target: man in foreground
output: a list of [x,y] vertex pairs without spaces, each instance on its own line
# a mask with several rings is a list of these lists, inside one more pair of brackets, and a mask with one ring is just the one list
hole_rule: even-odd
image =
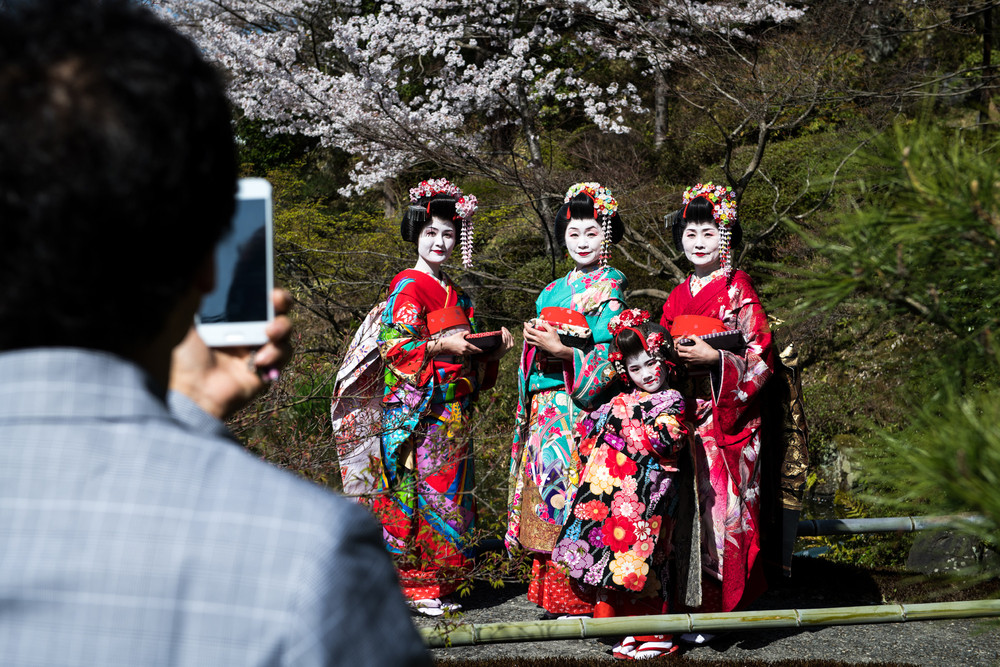
[[[194,312],[214,281],[212,253],[232,214],[236,170],[228,104],[216,75],[191,43],[140,7],[114,0],[42,0],[0,5],[0,378],[0,654],[5,665],[401,665],[430,664],[410,619],[375,523],[363,509],[251,457],[233,442],[221,421],[264,387],[258,369],[279,366],[288,360],[289,321],[279,317],[269,330],[270,342],[250,361],[250,350],[209,350],[190,329]],[[278,295],[277,310],[287,309],[287,296]]]

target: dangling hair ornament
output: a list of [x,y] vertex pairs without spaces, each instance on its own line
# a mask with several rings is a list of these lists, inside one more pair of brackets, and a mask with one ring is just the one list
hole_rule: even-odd
[[694,198],[702,197],[710,201],[713,206],[713,218],[719,229],[720,244],[719,248],[720,264],[726,276],[730,276],[732,272],[732,251],[731,246],[732,226],[737,222],[737,210],[736,195],[731,187],[706,182],[697,184],[685,190],[683,194],[683,211],[680,217],[686,216],[687,207]]
[[[564,204],[569,204],[574,197],[582,192],[591,198],[594,203],[594,219],[600,221],[603,234],[603,240],[599,258],[601,268],[607,266],[610,255],[610,251],[612,231],[612,219],[618,208],[618,203],[609,189],[596,182],[581,182],[570,187],[564,198]],[[571,218],[570,208],[567,208],[567,221]]]
[[463,259],[463,266],[468,269],[473,267],[472,255],[473,249],[474,227],[473,217],[478,207],[478,199],[473,195],[462,195],[456,202],[456,211],[463,221],[461,235]]
[[[468,269],[473,267],[472,257],[474,230],[474,224],[472,219],[478,207],[478,199],[473,195],[465,195],[460,188],[443,178],[423,181],[409,191],[410,201],[415,204],[422,198],[431,197],[440,194],[445,194],[456,199],[456,213],[462,221],[461,230],[461,241],[463,266]],[[427,215],[429,215],[430,201],[427,205]]]

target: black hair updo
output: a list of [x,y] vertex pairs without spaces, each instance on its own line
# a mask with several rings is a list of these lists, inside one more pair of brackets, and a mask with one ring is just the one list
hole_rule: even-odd
[[666,361],[676,361],[672,337],[666,329],[657,323],[645,322],[630,329],[622,329],[615,339],[615,344],[623,359],[623,363],[626,358],[636,355],[646,349],[636,332],[631,329],[637,329],[646,339],[652,333],[662,333],[664,341],[659,350]]
[[[715,222],[713,214],[714,208],[712,203],[707,198],[700,196],[691,200],[685,209],[678,212],[671,225],[672,239],[677,250],[683,251],[682,237],[688,222]],[[742,241],[742,226],[737,222],[731,226],[730,248],[736,248]]]
[[640,333],[645,340],[653,333],[660,333],[664,339],[657,351],[664,361],[670,362],[673,366],[668,368],[669,372],[667,380],[671,387],[677,387],[679,382],[685,377],[683,366],[680,362],[670,333],[660,324],[650,321],[646,321],[634,327],[623,329],[619,332],[614,341],[615,347],[622,356],[621,361],[622,367],[627,369],[627,359],[640,353],[646,351],[643,341],[633,328]]
[[[565,231],[571,219],[594,219],[600,227],[601,221],[594,217],[594,201],[587,193],[581,192],[573,197],[569,203],[565,203],[558,209],[555,219],[555,228],[556,240],[560,247],[565,247]],[[616,244],[624,237],[624,224],[616,211],[611,218],[611,243]]]
[[455,226],[456,235],[461,234],[462,220],[456,210],[456,198],[446,194],[438,194],[431,197],[424,197],[408,207],[404,214],[400,224],[401,237],[406,241],[416,243],[424,227],[428,225],[434,217],[452,222]]

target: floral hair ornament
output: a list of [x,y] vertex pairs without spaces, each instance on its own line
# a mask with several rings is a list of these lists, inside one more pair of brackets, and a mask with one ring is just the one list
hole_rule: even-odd
[[624,362],[624,358],[618,346],[617,337],[623,330],[631,330],[637,335],[648,355],[666,365],[668,372],[673,375],[677,366],[671,361],[665,358],[662,348],[666,341],[664,334],[655,330],[644,336],[640,330],[636,328],[650,321],[650,316],[647,311],[638,309],[628,309],[612,318],[609,324],[609,330],[615,338],[616,349],[609,355],[609,359],[613,364],[617,373],[625,383],[629,384],[631,380]]
[[[602,244],[600,255],[600,266],[606,266],[610,255],[612,224],[612,219],[618,208],[618,203],[609,189],[596,182],[579,182],[570,187],[564,198],[564,204],[569,204],[573,198],[582,193],[587,195],[594,203],[594,219],[600,221],[604,238]],[[571,210],[567,207],[567,220],[571,219]]]
[[662,333],[658,332],[651,332],[645,339],[646,349],[653,349],[658,350],[664,343],[664,338]]
[[641,309],[633,308],[625,310],[611,318],[608,327],[610,333],[616,337],[625,329],[632,329],[651,320],[649,312]]
[[[472,256],[474,228],[472,219],[478,207],[478,199],[473,195],[465,195],[460,188],[446,179],[441,178],[422,181],[418,186],[409,190],[411,204],[416,204],[420,199],[442,194],[455,198],[456,202],[456,213],[462,219],[461,238],[463,264],[464,268],[473,268]],[[430,200],[426,206],[426,215],[430,216]]]
[[731,243],[732,227],[737,221],[737,208],[736,195],[731,187],[706,182],[697,184],[686,189],[683,194],[683,210],[679,218],[686,217],[687,208],[691,201],[699,197],[703,197],[711,203],[713,208],[713,219],[719,229],[720,243],[719,250],[721,266],[726,276],[730,276],[732,271],[731,256]]

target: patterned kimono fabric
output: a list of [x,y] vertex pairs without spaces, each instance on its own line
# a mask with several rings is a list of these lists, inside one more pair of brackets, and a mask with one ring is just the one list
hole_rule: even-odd
[[696,427],[698,487],[702,513],[702,562],[705,575],[703,611],[729,611],[745,607],[766,589],[760,560],[760,469],[761,425],[759,400],[762,389],[774,370],[772,340],[765,313],[747,273],[736,270],[727,284],[725,273],[717,272],[700,290],[692,276],[672,291],[663,309],[661,324],[669,330],[675,318],[685,314],[708,316],[722,320],[727,328],[741,331],[746,341],[746,349],[742,355],[722,350],[720,364],[700,376],[692,372]]
[[651,394],[636,388],[630,393],[621,394],[586,417],[581,425],[589,431],[580,448],[588,460],[575,501],[552,555],[553,561],[565,567],[572,578],[598,588],[595,616],[621,616],[668,613],[671,595],[671,580],[668,561],[672,545],[673,519],[677,506],[679,453],[689,456],[689,427],[683,421],[685,405],[679,392],[670,388]]
[[395,557],[404,594],[410,599],[438,598],[455,590],[472,556],[468,541],[474,527],[475,513],[473,456],[467,430],[473,403],[480,389],[493,385],[498,363],[476,364],[471,358],[431,356],[425,351],[430,340],[426,324],[427,313],[449,306],[461,305],[475,331],[474,312],[470,299],[445,276],[443,286],[430,275],[411,269],[399,273],[393,280],[382,319],[378,346],[386,365],[383,416],[381,493],[373,503],[373,509],[382,522],[386,546]]
[[536,315],[549,306],[570,308],[585,315],[595,343],[591,350],[574,349],[573,361],[550,360],[543,369],[536,362],[538,355],[534,346],[524,345],[519,373],[519,404],[517,408],[509,484],[507,545],[510,550],[520,546],[535,553],[528,599],[554,614],[587,614],[593,610],[593,594],[573,586],[560,568],[549,566],[551,552],[575,496],[583,466],[578,449],[582,435],[581,422],[586,413],[606,399],[608,388],[616,381],[615,371],[608,359],[612,342],[608,327],[611,318],[624,308],[623,293],[627,283],[625,276],[613,267],[603,267],[587,273],[575,271],[549,284],[536,299]]

